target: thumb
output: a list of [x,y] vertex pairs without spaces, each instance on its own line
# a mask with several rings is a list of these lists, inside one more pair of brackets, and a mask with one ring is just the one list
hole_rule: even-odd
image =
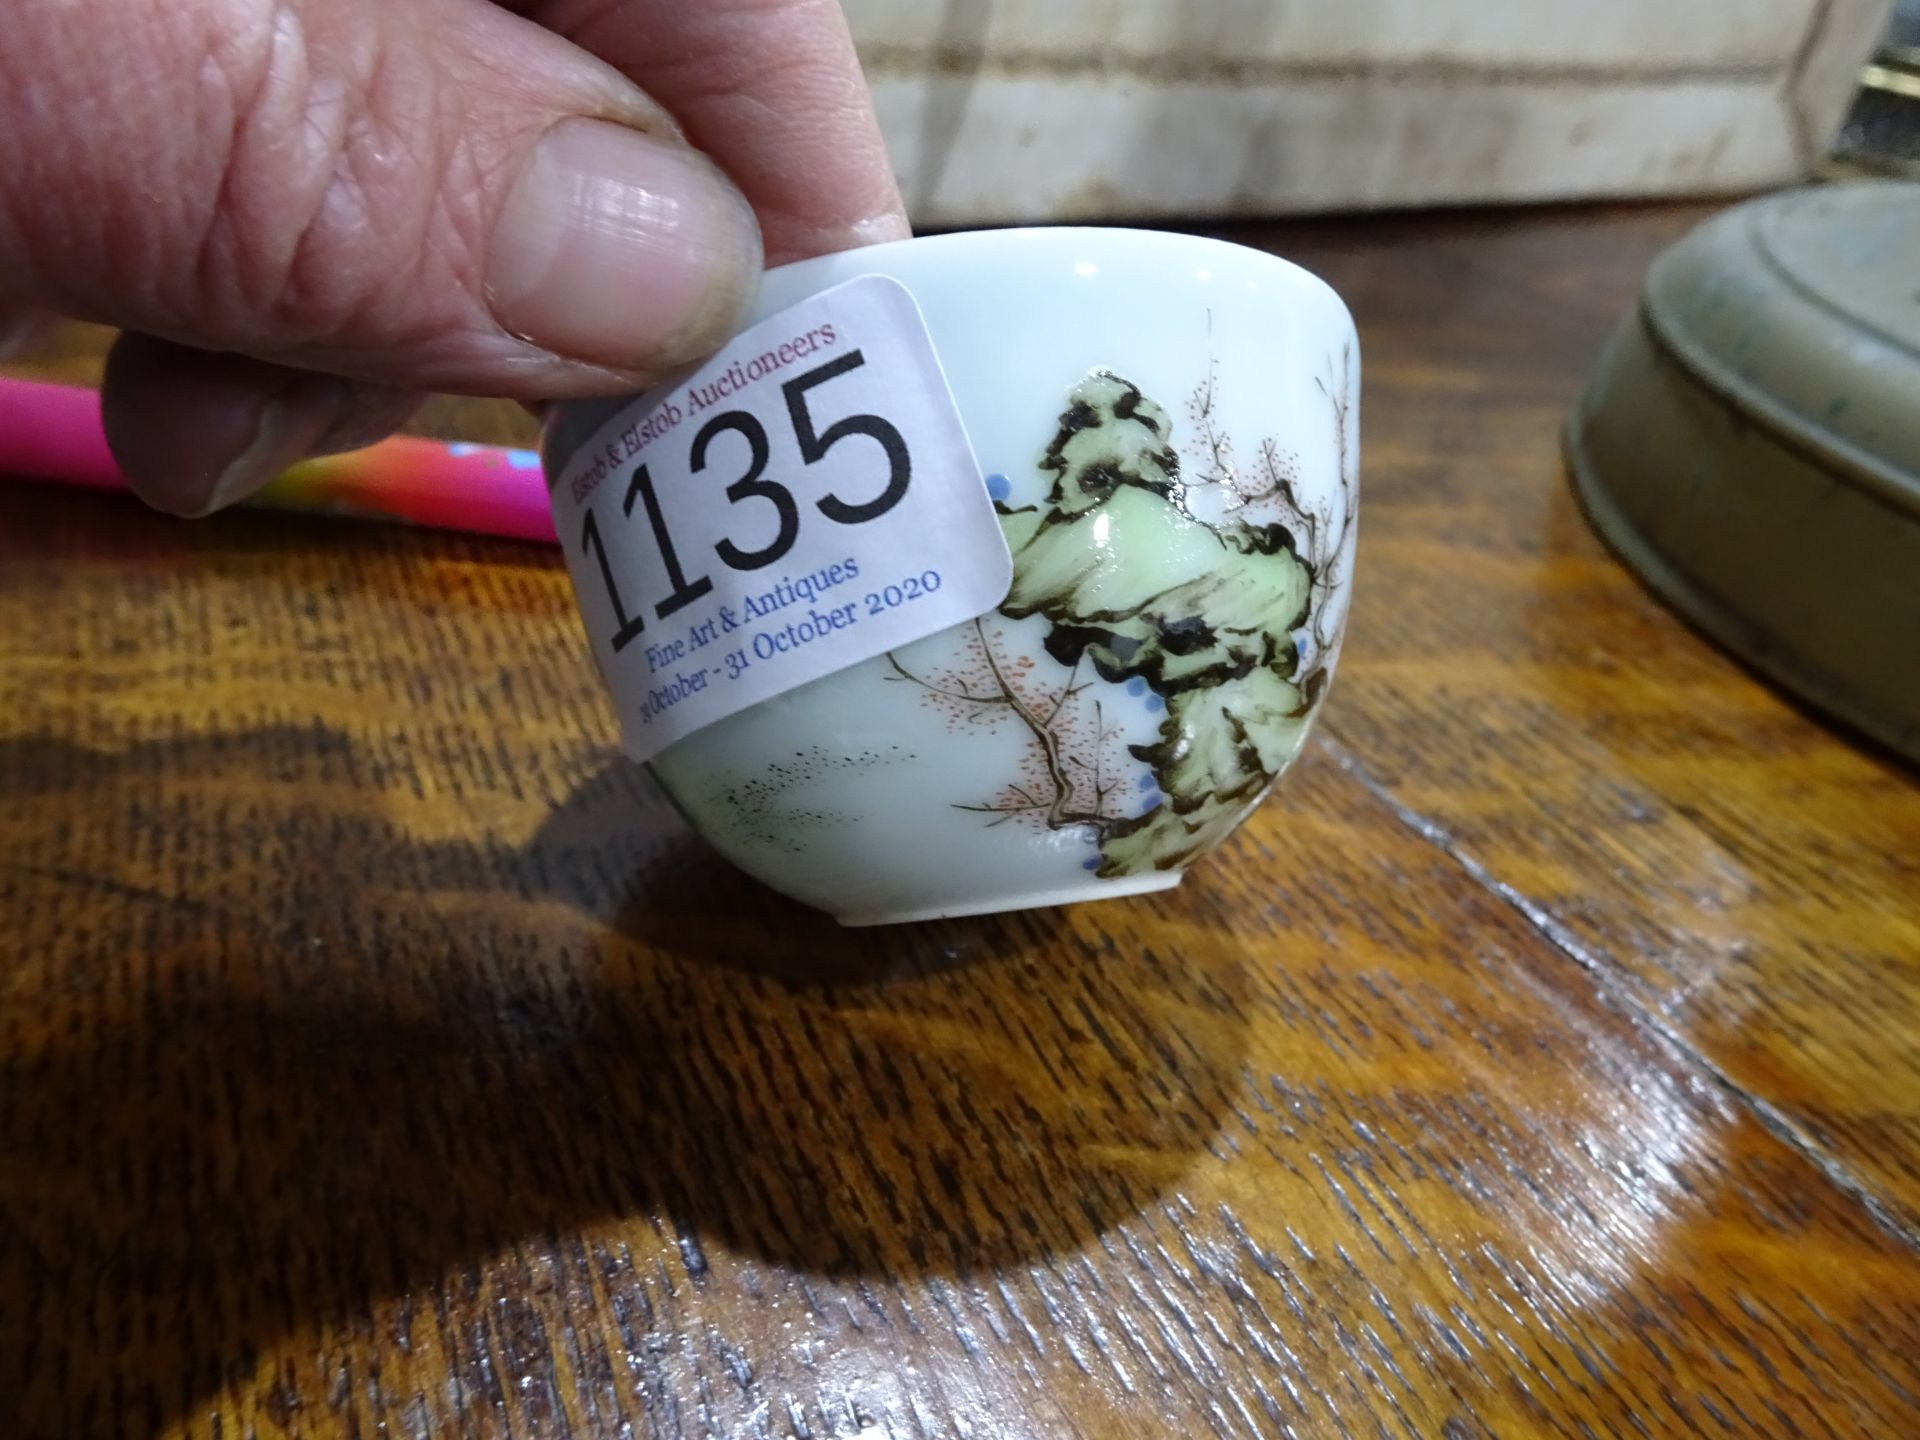
[[627,388],[713,349],[735,323],[759,280],[761,242],[751,208],[718,170],[685,142],[665,112],[621,74],[565,40],[484,0],[219,0],[191,5],[138,0],[83,0],[13,8],[0,54],[0,275],[21,299],[202,349],[234,352],[367,383],[541,398]]

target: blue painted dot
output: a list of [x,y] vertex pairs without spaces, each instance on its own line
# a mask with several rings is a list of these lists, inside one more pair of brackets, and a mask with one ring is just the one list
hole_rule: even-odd
[[514,449],[507,452],[507,460],[510,468],[517,471],[539,469],[541,461],[537,451]]
[[1135,677],[1127,681],[1126,685],[1127,693],[1136,697],[1143,695],[1146,691],[1147,687],[1146,681],[1140,677]]
[[1155,775],[1150,772],[1141,777],[1137,787],[1143,792],[1157,789],[1157,781]]
[[1004,474],[996,473],[986,477],[986,483],[990,496],[997,501],[1005,501],[1011,495],[1011,483]]
[[466,458],[481,452],[485,447],[467,442],[454,442],[447,445],[448,453],[455,458]]
[[1149,712],[1158,712],[1164,709],[1164,700],[1159,695],[1154,695],[1149,697],[1146,703],[1146,707]]
[[1082,862],[1081,868],[1088,871],[1092,871],[1098,868],[1101,863],[1099,857],[1092,857]]
[[1160,795],[1147,796],[1138,814],[1143,815],[1149,814],[1159,808],[1162,802]]

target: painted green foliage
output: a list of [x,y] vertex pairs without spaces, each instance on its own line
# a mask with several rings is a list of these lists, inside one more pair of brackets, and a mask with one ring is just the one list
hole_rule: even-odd
[[[1337,484],[1313,504],[1298,492],[1298,457],[1269,437],[1244,472],[1216,419],[1217,376],[1211,372],[1189,399],[1196,463],[1184,470],[1166,411],[1119,375],[1097,371],[1076,387],[1039,465],[1050,486],[1040,505],[998,509],[1014,562],[1014,582],[998,613],[1009,621],[1040,619],[1053,672],[985,616],[961,634],[953,662],[923,676],[890,655],[895,679],[917,684],[956,729],[1017,725],[1028,741],[998,794],[958,806],[998,824],[1085,831],[1100,847],[1089,867],[1110,878],[1182,866],[1226,836],[1297,753],[1327,679],[1340,626],[1337,596],[1353,527],[1357,494],[1352,459],[1351,352],[1319,382],[1334,426]],[[1126,746],[1091,673],[1149,698],[1161,716],[1153,741]],[[1128,772],[1144,762],[1152,781],[1136,785]],[[1141,794],[1158,801],[1135,812]]]
[[1041,464],[1054,480],[1041,506],[1002,511],[1002,523],[1014,555],[1015,583],[1001,610],[1014,619],[1039,614],[1050,622],[1047,651],[1065,666],[1087,661],[1107,680],[1141,679],[1167,702],[1158,740],[1133,752],[1151,766],[1165,801],[1147,814],[1101,824],[1101,874],[1120,875],[1181,865],[1225,835],[1294,755],[1303,739],[1308,703],[1301,690],[1295,634],[1307,621],[1315,577],[1286,524],[1195,518],[1165,411],[1120,377],[1098,372],[1077,387]]

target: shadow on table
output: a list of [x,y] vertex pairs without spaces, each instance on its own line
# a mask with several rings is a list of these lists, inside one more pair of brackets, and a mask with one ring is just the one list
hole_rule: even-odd
[[[522,1241],[543,1252],[596,1219],[650,1223],[696,1282],[713,1245],[817,1276],[913,1277],[989,1270],[1076,1248],[1174,1185],[1213,1136],[1241,1061],[1234,941],[1194,917],[1190,957],[1160,954],[1108,928],[1138,918],[1131,905],[849,933],[737,876],[692,839],[639,770],[612,760],[523,844],[419,838],[387,816],[377,791],[313,793],[298,768],[348,736],[248,731],[95,753],[55,740],[0,741],[0,784],[11,807],[0,895],[11,933],[0,954],[0,1376],[14,1435],[152,1435],[230,1385],[274,1402],[316,1386],[259,1372],[260,1356],[289,1334],[354,1320],[379,1299],[413,1291],[457,1298],[489,1258]],[[97,866],[62,860],[91,826]]]

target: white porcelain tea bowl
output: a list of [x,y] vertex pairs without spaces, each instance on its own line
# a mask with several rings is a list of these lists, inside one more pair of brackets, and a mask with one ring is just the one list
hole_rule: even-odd
[[[678,741],[650,763],[694,827],[732,862],[772,887],[851,924],[896,922],[1089,900],[1166,888],[1235,830],[1298,754],[1334,671],[1349,600],[1357,500],[1359,357],[1351,319],[1332,289],[1305,271],[1272,255],[1213,240],[1153,232],[1065,228],[955,234],[878,246],[784,267],[767,275],[753,321],[848,280],[876,273],[900,280],[918,300],[1015,558],[1013,588],[998,610],[755,705]],[[611,413],[600,403],[562,406],[547,439],[550,470]]]

